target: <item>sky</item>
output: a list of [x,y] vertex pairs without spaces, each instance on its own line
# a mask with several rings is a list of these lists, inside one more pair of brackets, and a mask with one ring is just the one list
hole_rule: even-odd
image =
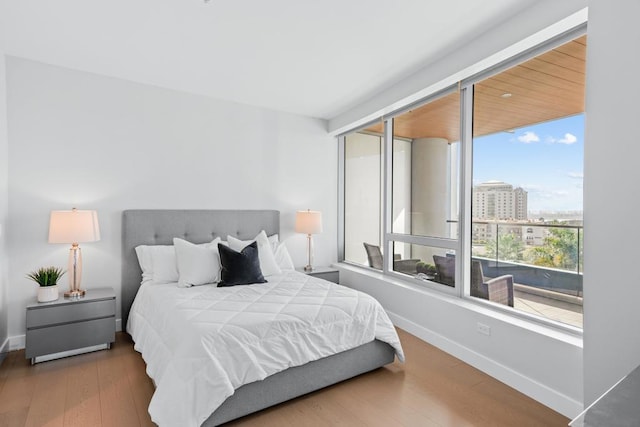
[[583,164],[584,142],[584,113],[574,116],[515,129],[513,133],[505,132],[474,138],[473,149],[473,185],[492,180],[503,181],[516,187],[523,187],[528,193],[528,208],[529,212],[548,211],[583,211]]

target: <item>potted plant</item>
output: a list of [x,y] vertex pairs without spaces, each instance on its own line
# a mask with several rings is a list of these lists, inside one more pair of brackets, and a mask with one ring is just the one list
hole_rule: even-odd
[[416,269],[418,273],[422,273],[428,276],[429,277],[434,277],[436,274],[436,268],[434,265],[420,261],[416,264]]
[[57,300],[59,296],[58,286],[57,285],[58,279],[64,275],[65,271],[59,268],[52,266],[48,267],[42,267],[35,271],[28,274],[27,277],[39,284],[38,294],[37,298],[38,302],[47,302]]

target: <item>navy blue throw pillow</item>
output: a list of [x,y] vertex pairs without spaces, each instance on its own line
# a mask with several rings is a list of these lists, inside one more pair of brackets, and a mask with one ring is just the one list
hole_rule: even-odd
[[221,270],[221,280],[217,286],[220,287],[261,283],[267,282],[262,273],[259,260],[257,242],[254,241],[240,252],[237,252],[230,248],[222,244],[218,244],[219,251],[222,269]]

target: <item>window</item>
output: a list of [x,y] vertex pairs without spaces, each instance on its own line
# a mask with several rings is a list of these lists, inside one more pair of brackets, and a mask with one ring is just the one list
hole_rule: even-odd
[[[393,254],[393,260],[387,270],[425,280],[425,274],[418,274],[427,268],[435,269],[434,256],[453,255],[457,247],[458,225],[459,176],[458,172],[459,122],[460,105],[458,91],[448,91],[423,105],[396,117],[390,122],[393,127],[389,159],[391,181],[389,222],[386,245],[383,223],[384,211],[383,195],[384,159],[384,125],[379,123],[344,136],[344,206],[345,260],[382,270],[384,265],[377,261],[389,246]],[[451,119],[444,122],[438,120],[444,112]]]
[[344,149],[344,230],[345,236],[344,259],[358,264],[369,265],[367,254],[364,243],[381,247],[381,191],[382,139],[380,135],[357,132],[345,136]]
[[452,266],[455,262],[455,253],[458,246],[459,156],[459,136],[460,94],[455,90],[449,90],[422,105],[392,118],[393,135],[391,205],[391,232],[387,237],[393,242],[394,256],[390,271],[438,284],[452,287],[455,283],[455,274],[451,274],[445,279],[438,275],[425,274],[425,271],[435,271],[437,261],[449,255]]
[[[584,136],[584,88],[586,36],[581,36],[474,84],[473,129],[472,221],[494,228],[491,238],[472,236],[472,250],[468,264],[481,263],[482,278],[475,278],[471,270],[471,281],[485,282],[489,279],[507,275],[512,278],[515,297],[514,308],[582,328],[582,270],[581,265],[583,140]],[[482,209],[480,195],[502,201],[501,208],[496,211]],[[484,298],[471,286],[471,296]]]
[[586,40],[583,27],[521,55],[389,116],[362,130],[342,136],[341,181],[343,185],[343,261],[370,266],[391,275],[514,313],[523,313],[582,328],[582,172],[584,121],[584,79]]

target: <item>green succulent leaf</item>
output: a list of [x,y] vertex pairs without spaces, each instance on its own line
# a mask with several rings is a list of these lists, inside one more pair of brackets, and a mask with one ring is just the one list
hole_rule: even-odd
[[28,273],[26,277],[36,282],[41,286],[53,286],[57,284],[59,278],[65,274],[64,270],[57,267],[51,266],[49,267],[42,267],[35,271]]

